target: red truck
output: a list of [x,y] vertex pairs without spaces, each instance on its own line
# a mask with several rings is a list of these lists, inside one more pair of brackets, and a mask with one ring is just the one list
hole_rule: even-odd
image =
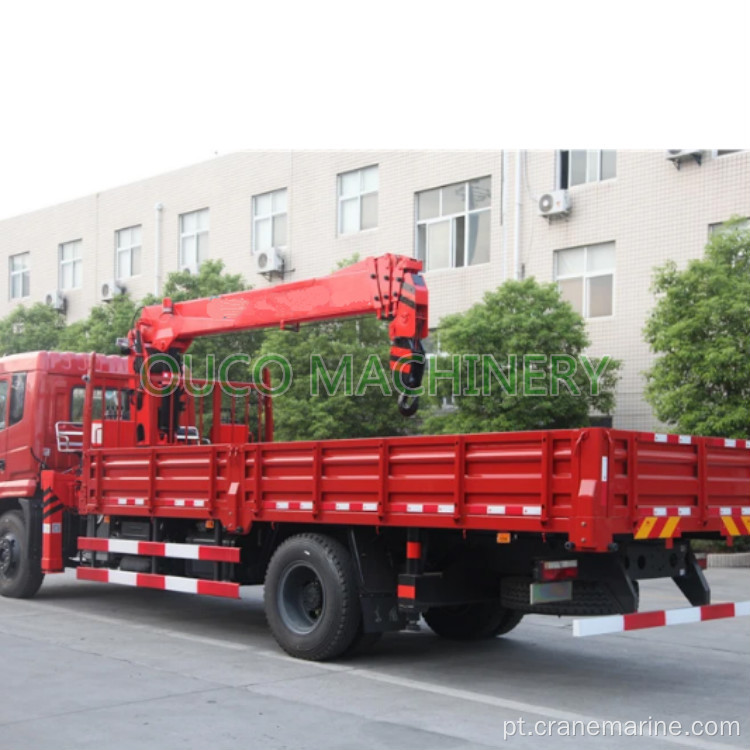
[[732,538],[750,533],[750,441],[668,435],[599,428],[544,431],[273,443],[272,386],[266,370],[250,383],[193,381],[179,363],[194,338],[270,326],[293,327],[301,323],[372,313],[387,322],[392,343],[391,363],[403,413],[413,414],[423,371],[422,339],[427,335],[427,293],[418,260],[390,255],[369,259],[324,278],[193,301],[145,307],[124,345],[125,357],[43,352],[0,358],[0,593],[7,597],[31,597],[37,592],[45,575],[76,567],[78,579],[237,598],[246,586],[264,584],[264,607],[273,636],[288,653],[308,660],[332,659],[374,643],[383,632],[403,629],[422,617],[439,636],[467,640],[488,638],[510,632],[526,613],[592,615],[636,612],[639,580],[670,576],[694,606],[710,604],[710,590],[688,542],[696,538]]

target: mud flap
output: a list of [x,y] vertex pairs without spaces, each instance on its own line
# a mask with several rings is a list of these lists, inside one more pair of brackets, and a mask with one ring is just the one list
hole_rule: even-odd
[[694,554],[691,549],[686,556],[686,566],[684,574],[672,578],[692,606],[701,606],[711,604],[711,596],[710,587],[703,574],[702,570],[698,564]]
[[378,537],[360,529],[348,529],[348,543],[357,575],[361,606],[363,632],[368,633],[398,631],[404,628],[405,620],[398,608],[398,599],[396,595],[396,578],[385,547]]
[[29,554],[29,558],[35,566],[40,567],[42,554],[42,526],[43,508],[41,495],[32,497],[19,498],[18,501],[23,514],[26,536],[26,548]]

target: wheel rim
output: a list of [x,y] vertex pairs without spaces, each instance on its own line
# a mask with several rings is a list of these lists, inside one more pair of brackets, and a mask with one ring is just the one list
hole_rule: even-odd
[[19,556],[18,543],[16,538],[12,533],[6,532],[0,539],[0,577],[7,579],[12,579],[17,571]]
[[300,635],[310,634],[318,624],[323,614],[325,606],[325,593],[320,579],[314,570],[304,563],[296,563],[286,568],[281,577],[278,589],[277,603],[279,612],[284,625],[293,632]]

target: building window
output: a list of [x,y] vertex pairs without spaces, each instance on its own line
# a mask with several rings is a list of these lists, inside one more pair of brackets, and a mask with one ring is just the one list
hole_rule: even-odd
[[369,167],[344,173],[338,175],[338,234],[347,234],[378,227],[378,165]]
[[717,149],[715,152],[715,156],[719,157],[722,156],[741,152],[744,149]]
[[10,256],[9,261],[9,271],[10,275],[9,284],[10,299],[21,299],[29,296],[30,292],[30,253],[27,252],[16,255]]
[[741,231],[750,230],[750,219],[746,218],[727,222],[722,222],[714,223],[709,225],[709,237],[718,234],[734,231]]
[[568,301],[574,309],[586,318],[606,317],[613,315],[613,282],[615,266],[615,243],[605,243],[601,244],[556,251],[555,256],[555,277],[564,300]]
[[416,194],[417,257],[423,261],[426,270],[461,267],[489,262],[490,234],[491,178],[489,176],[425,191]]
[[141,272],[141,240],[142,230],[141,226],[135,226],[116,231],[116,275],[117,279],[124,279],[130,277],[139,275]]
[[59,278],[60,288],[64,290],[79,289],[82,285],[82,240],[78,240],[60,244],[59,249]]
[[[439,329],[430,329],[428,338],[422,341],[425,354],[425,364],[428,372],[430,368],[437,370],[450,371],[451,367],[451,361],[450,354],[441,347],[440,333]],[[437,395],[440,399],[440,410],[444,412],[456,410],[456,398],[455,400],[456,393],[452,390],[444,393],[439,390]],[[444,382],[447,387],[447,381]]]
[[209,209],[200,210],[180,215],[180,245],[179,256],[180,268],[197,269],[203,261],[208,258],[209,224]]
[[258,195],[253,197],[253,237],[252,244],[253,252],[284,248],[287,243],[287,190],[285,188]]
[[559,187],[566,189],[576,185],[610,179],[616,177],[616,150],[570,150],[559,152]]

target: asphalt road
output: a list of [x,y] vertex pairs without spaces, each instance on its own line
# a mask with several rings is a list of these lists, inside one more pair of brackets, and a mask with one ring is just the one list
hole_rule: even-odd
[[[253,599],[237,602],[76,581],[71,573],[49,577],[34,601],[0,600],[0,750],[150,748],[231,750],[417,748],[424,750],[479,748],[717,748],[746,749],[750,744],[750,620],[741,618],[587,638],[572,638],[570,618],[527,617],[511,635],[477,645],[454,644],[437,638],[425,625],[420,633],[389,634],[369,653],[340,664],[313,664],[292,659],[279,650],[265,626],[260,589]],[[580,736],[583,723],[592,722],[594,732],[602,720],[622,721],[624,732],[647,721],[680,721],[688,732],[694,721],[739,721],[740,737],[682,735],[664,738]],[[750,570],[707,570],[716,602],[750,600]],[[688,606],[671,581],[642,583],[642,610]],[[535,730],[547,736],[521,735]],[[563,736],[567,728],[579,736]]]

